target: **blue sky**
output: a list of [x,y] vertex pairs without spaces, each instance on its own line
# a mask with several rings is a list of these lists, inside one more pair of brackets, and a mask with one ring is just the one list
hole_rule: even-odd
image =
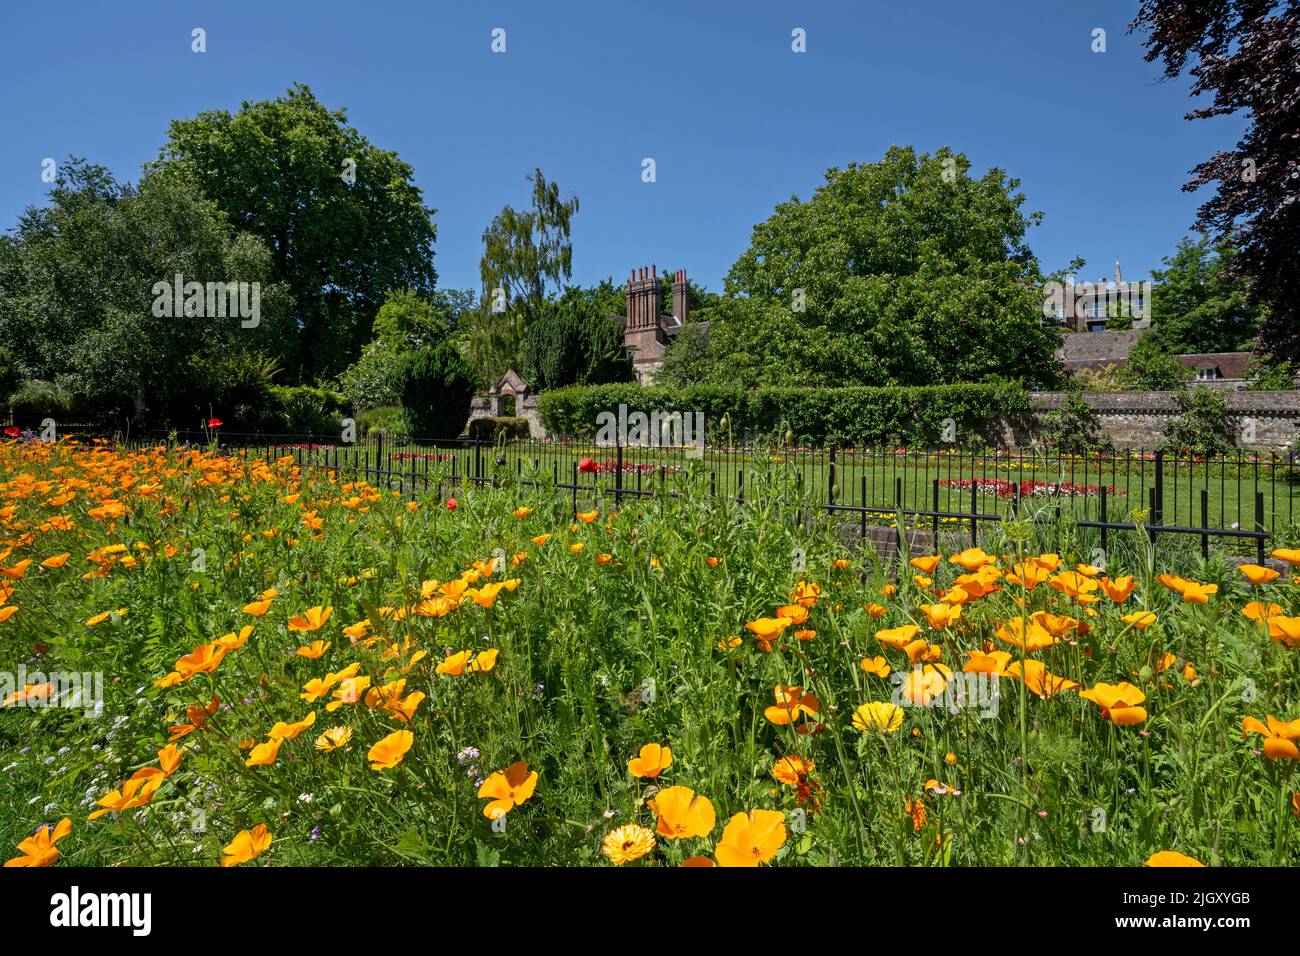
[[[1029,239],[1045,270],[1063,267],[1074,254],[1088,259],[1081,279],[1108,275],[1117,256],[1129,279],[1144,278],[1188,231],[1201,196],[1179,190],[1193,164],[1237,139],[1238,119],[1188,122],[1187,80],[1163,81],[1156,65],[1143,62],[1139,35],[1125,35],[1136,2],[1044,0],[787,0],[783,2],[455,2],[212,0],[72,0],[58,4],[5,2],[0,10],[0,69],[5,91],[0,112],[0,230],[11,229],[23,207],[43,201],[42,158],[82,154],[131,181],[158,152],[169,120],[276,96],[301,81],[379,146],[394,149],[412,166],[439,228],[435,262],[441,286],[477,286],[482,229],[503,204],[527,205],[526,175],[536,166],[582,201],[573,232],[575,281],[620,280],[637,264],[682,268],[714,291],[773,205],[794,195],[807,199],[830,166],[877,159],[894,142],[930,151],[945,144],[968,154],[977,173],[996,165],[1021,180],[1027,208],[1047,214]],[[192,28],[206,29],[207,53],[191,52]],[[507,52],[491,53],[491,30],[505,28]],[[807,53],[790,51],[794,28],[806,30]],[[644,157],[656,160],[657,182],[641,182]],[[1092,53],[1092,30],[1106,29],[1106,53]]]

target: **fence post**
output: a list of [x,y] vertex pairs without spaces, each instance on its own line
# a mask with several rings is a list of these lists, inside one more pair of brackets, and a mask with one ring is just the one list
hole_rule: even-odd
[[940,551],[939,542],[939,517],[938,513],[940,509],[940,479],[936,477],[932,479],[932,490],[933,518],[932,523],[935,549],[936,553]]
[[579,475],[577,462],[572,462],[572,479],[573,489],[572,493],[573,509],[573,513],[575,517],[578,512],[578,477]]
[[971,491],[971,523],[972,547],[978,547],[978,521],[976,516],[978,513],[978,492],[977,479],[972,478]]
[[621,493],[623,485],[623,445],[616,439],[616,461],[615,484],[614,493],[616,508],[620,506],[621,502]]
[[1203,559],[1208,559],[1209,553],[1209,536],[1205,529],[1208,529],[1208,490],[1203,487],[1200,491],[1200,525],[1202,529],[1201,540],[1201,549]]
[[474,448],[475,452],[474,475],[471,481],[471,488],[476,481],[481,481],[483,477],[481,454],[481,444],[475,440]]
[[1107,489],[1104,484],[1099,487],[1100,496],[1099,507],[1099,515],[1101,546],[1103,553],[1107,552],[1108,544],[1108,502]]
[[833,443],[829,448],[828,484],[827,488],[828,494],[828,505],[835,505],[835,500],[836,470],[837,469],[836,458],[836,448]]
[[[1255,523],[1257,532],[1264,532],[1264,497],[1263,492],[1257,490],[1255,496]],[[1262,566],[1265,561],[1265,536],[1257,537],[1257,563]]]
[[1152,500],[1152,523],[1156,525],[1163,525],[1163,488],[1164,466],[1164,453],[1162,449],[1157,449],[1155,453],[1154,468],[1154,479],[1155,485]]

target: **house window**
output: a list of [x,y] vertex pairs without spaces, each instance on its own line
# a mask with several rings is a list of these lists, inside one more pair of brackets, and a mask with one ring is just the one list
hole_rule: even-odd
[[1216,380],[1220,377],[1218,367],[1201,367],[1196,369],[1196,379],[1199,381],[1205,381]]

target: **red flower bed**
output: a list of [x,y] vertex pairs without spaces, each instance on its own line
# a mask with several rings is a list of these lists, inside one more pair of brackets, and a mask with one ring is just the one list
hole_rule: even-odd
[[[1095,484],[1084,484],[1069,482],[1058,483],[1030,480],[1020,482],[987,478],[941,479],[940,486],[969,490],[973,486],[982,494],[992,494],[1000,498],[1055,497],[1091,497],[1100,495],[1103,486]],[[1108,496],[1127,495],[1126,489],[1118,489],[1111,484],[1104,487]]]

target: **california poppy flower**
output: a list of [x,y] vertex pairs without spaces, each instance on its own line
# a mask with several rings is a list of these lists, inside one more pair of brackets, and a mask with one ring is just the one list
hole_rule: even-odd
[[779,726],[784,726],[795,722],[802,716],[815,717],[821,709],[821,703],[814,695],[804,693],[803,687],[787,685],[777,685],[774,689],[776,705],[765,708],[764,714],[769,721]]
[[[245,763],[248,767],[273,765],[278,757],[278,753],[284,741],[284,737],[271,737],[268,741],[255,745]],[[314,711],[311,717],[314,721]],[[276,727],[283,726],[277,723]]]
[[722,838],[715,850],[718,865],[724,867],[754,867],[770,861],[785,843],[787,837],[783,813],[774,810],[756,809],[747,813],[736,813],[724,828]]
[[1267,619],[1267,623],[1271,640],[1291,648],[1300,646],[1300,616],[1293,617],[1280,615],[1275,615]]
[[1148,858],[1143,865],[1151,867],[1203,867],[1204,865],[1195,859],[1175,851],[1159,851]]
[[[1061,692],[1075,689],[1079,686],[1077,682],[1049,673],[1042,662],[1027,658],[1023,663],[1026,687],[1039,698],[1047,698]],[[1021,680],[1022,666],[1021,661],[1011,661],[1006,668],[1006,675],[1017,680]]]
[[892,670],[883,656],[876,656],[871,658],[863,658],[860,662],[861,669],[867,673],[882,678],[887,678]]
[[671,766],[673,759],[670,749],[657,743],[648,743],[641,747],[638,756],[628,761],[627,768],[629,773],[637,777],[652,779],[657,778],[661,772]]
[[936,630],[942,630],[955,622],[961,616],[962,610],[961,604],[956,606],[941,602],[937,604],[921,605],[919,609],[925,616],[931,627]]
[[332,646],[332,642],[320,640],[315,640],[309,645],[297,647],[296,654],[299,656],[310,659],[318,659]]
[[3,867],[45,867],[54,863],[60,855],[55,843],[69,835],[72,829],[72,821],[67,816],[52,827],[46,825],[39,828],[34,835],[23,840],[16,845],[21,855],[6,861]]
[[1143,630],[1157,620],[1157,616],[1154,612],[1143,610],[1138,610],[1122,616],[1123,621],[1139,630]]
[[413,734],[408,730],[398,730],[386,736],[372,746],[368,752],[367,757],[371,762],[371,769],[375,771],[395,768],[400,764],[413,744]]
[[875,631],[875,638],[882,644],[902,651],[914,639],[920,630],[919,626],[910,624],[892,628]]
[[332,613],[332,607],[318,606],[309,609],[302,614],[297,614],[290,617],[287,623],[288,631],[315,631],[320,629],[328,620]]
[[1300,750],[1294,741],[1300,740],[1300,719],[1288,722],[1277,719],[1271,715],[1267,715],[1267,725],[1253,717],[1245,717],[1242,722],[1243,730],[1243,738],[1249,733],[1257,733],[1263,736],[1263,754],[1270,759],[1281,759],[1300,760]]
[[315,711],[310,711],[306,717],[299,721],[291,723],[281,721],[274,724],[267,736],[271,739],[294,739],[314,724],[316,717]]
[[1101,709],[1102,716],[1108,718],[1116,725],[1125,726],[1137,724],[1147,720],[1147,711],[1139,705],[1145,700],[1145,694],[1138,688],[1127,682],[1116,684],[1099,683],[1088,689],[1080,692],[1080,697],[1096,703]]
[[922,573],[928,575],[932,574],[938,566],[942,559],[941,555],[934,555],[920,556],[909,559],[909,564]]
[[671,786],[657,792],[647,803],[658,816],[656,833],[669,839],[681,839],[695,837],[707,837],[712,830],[716,821],[713,805],[707,797],[696,795],[692,789],[684,786]]
[[1137,581],[1131,576],[1121,576],[1114,579],[1105,576],[1100,579],[1100,585],[1103,592],[1109,599],[1118,604],[1124,603],[1137,587]]
[[244,830],[237,834],[229,844],[222,849],[221,867],[232,867],[255,859],[268,849],[273,839],[265,824],[258,824],[250,830]]
[[1266,584],[1279,577],[1280,572],[1264,566],[1247,563],[1239,566],[1238,570],[1253,585],[1261,585]]
[[536,771],[529,772],[527,761],[519,761],[512,764],[503,771],[499,770],[492,773],[477,790],[478,798],[487,798],[490,802],[483,807],[483,814],[490,820],[494,820],[510,811],[516,806],[528,800],[534,793],[538,782],[538,775]]
[[961,552],[950,556],[949,562],[960,566],[969,572],[973,572],[986,565],[993,564],[996,559],[984,552],[982,548],[972,547]]
[[768,653],[772,651],[775,642],[782,632],[792,624],[791,619],[784,617],[760,618],[746,623],[745,627],[755,636],[756,641],[763,652]]

